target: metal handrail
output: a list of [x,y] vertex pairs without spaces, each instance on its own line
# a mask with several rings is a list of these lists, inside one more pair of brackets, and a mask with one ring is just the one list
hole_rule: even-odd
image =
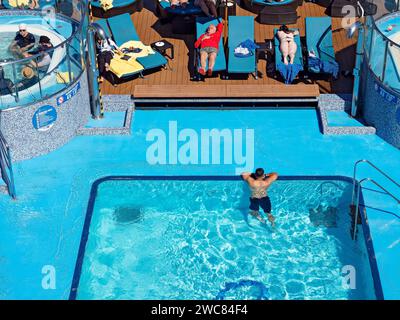
[[16,199],[16,192],[14,180],[13,169],[12,164],[11,153],[10,148],[5,139],[3,135],[0,130],[0,168],[1,176],[5,183],[6,184],[9,195],[14,199]]
[[356,184],[356,177],[358,164],[362,163],[366,163],[369,165],[385,177],[390,181],[400,188],[400,183],[397,182],[387,174],[367,159],[362,159],[355,162],[353,170],[353,188],[351,204],[354,205],[354,199]]
[[353,240],[356,239],[357,226],[358,218],[359,207],[359,203],[361,188],[362,183],[366,181],[370,181],[382,190],[393,199],[396,200],[400,205],[400,199],[398,198],[381,185],[371,178],[364,178],[359,182],[357,188],[357,197],[355,211],[354,229],[353,232]]

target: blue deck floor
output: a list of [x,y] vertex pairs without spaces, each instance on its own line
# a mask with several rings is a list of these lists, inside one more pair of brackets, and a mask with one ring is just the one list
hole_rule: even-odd
[[[178,121],[178,128],[206,129],[219,128],[253,128],[255,132],[255,166],[262,166],[269,170],[277,171],[283,175],[338,175],[351,176],[354,162],[364,157],[377,164],[396,179],[400,181],[400,151],[376,136],[324,136],[320,132],[316,110],[303,110],[223,111],[136,111],[132,127],[132,136],[111,137],[91,136],[80,136],[58,150],[47,155],[15,164],[15,172],[18,200],[12,203],[6,195],[0,195],[0,298],[11,299],[68,299],[91,183],[96,179],[108,175],[234,175],[234,165],[198,165],[194,166],[174,165],[150,166],[146,161],[146,150],[150,143],[145,140],[146,132],[152,128],[167,129],[169,119]],[[367,209],[385,298],[400,298],[400,219],[377,210]],[[400,206],[388,201],[384,196],[366,192],[366,202],[372,206],[399,213]],[[42,269],[43,265],[53,265],[56,269],[56,290],[42,290]],[[390,190],[396,190],[369,169],[360,169],[360,176],[373,176]]]

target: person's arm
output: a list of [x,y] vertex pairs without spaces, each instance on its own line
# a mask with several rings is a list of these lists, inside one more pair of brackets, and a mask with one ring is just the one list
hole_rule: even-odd
[[264,176],[268,177],[264,180],[265,182],[268,186],[278,179],[278,174],[275,172],[271,172],[273,173],[269,173]]
[[34,43],[32,43],[22,48],[19,49],[24,52],[25,52],[34,47]]
[[218,24],[216,30],[217,28],[216,32],[219,34],[222,34],[223,28],[224,27],[222,22],[218,22],[220,23]]
[[243,172],[241,175],[242,179],[248,182],[254,179],[251,177],[252,173],[248,172]]
[[197,48],[198,48],[203,40],[203,39],[205,35],[206,34],[202,34],[199,38],[195,43],[194,45],[196,49]]

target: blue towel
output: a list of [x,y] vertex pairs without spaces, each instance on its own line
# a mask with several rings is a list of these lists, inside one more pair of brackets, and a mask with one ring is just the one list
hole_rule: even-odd
[[291,84],[297,76],[299,72],[303,70],[303,68],[301,65],[297,64],[290,64],[286,65],[282,63],[280,63],[277,65],[277,69],[281,74],[285,81],[285,84]]
[[321,72],[329,74],[332,74],[335,79],[339,78],[338,77],[339,71],[339,64],[335,61],[324,61],[316,57],[313,57],[309,56],[308,61],[309,67],[313,72],[317,73]]
[[245,54],[234,52],[234,55],[237,57],[248,57],[253,55],[252,51],[260,47],[254,43],[254,41],[247,39],[239,44],[235,49],[240,47],[248,49],[249,53],[247,54]]

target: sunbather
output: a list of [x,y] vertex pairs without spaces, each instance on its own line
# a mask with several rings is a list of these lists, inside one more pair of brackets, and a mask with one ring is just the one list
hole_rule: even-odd
[[214,24],[210,24],[207,29],[206,33],[200,36],[198,40],[195,43],[195,48],[200,48],[200,63],[201,65],[199,69],[199,73],[204,76],[206,73],[205,68],[206,70],[207,60],[208,58],[208,68],[207,75],[211,77],[219,48],[219,44],[223,29],[223,25],[220,21],[216,27]]
[[114,50],[118,52],[119,54],[123,55],[123,54],[120,49],[115,43],[112,39],[108,38],[106,39],[102,39],[98,37],[96,37],[96,44],[98,55],[97,55],[100,78],[99,82],[102,83],[104,78],[104,77],[109,70],[111,61],[114,56]]
[[295,36],[300,34],[299,33],[296,29],[296,31],[291,31],[286,25],[282,25],[279,29],[277,35],[280,41],[280,50],[282,54],[283,62],[286,65],[288,65],[290,60],[290,64],[293,64],[297,50],[297,45],[294,39]]
[[206,16],[216,18],[218,15],[216,7],[216,0],[195,0],[194,3],[194,5],[199,6],[202,10]]

